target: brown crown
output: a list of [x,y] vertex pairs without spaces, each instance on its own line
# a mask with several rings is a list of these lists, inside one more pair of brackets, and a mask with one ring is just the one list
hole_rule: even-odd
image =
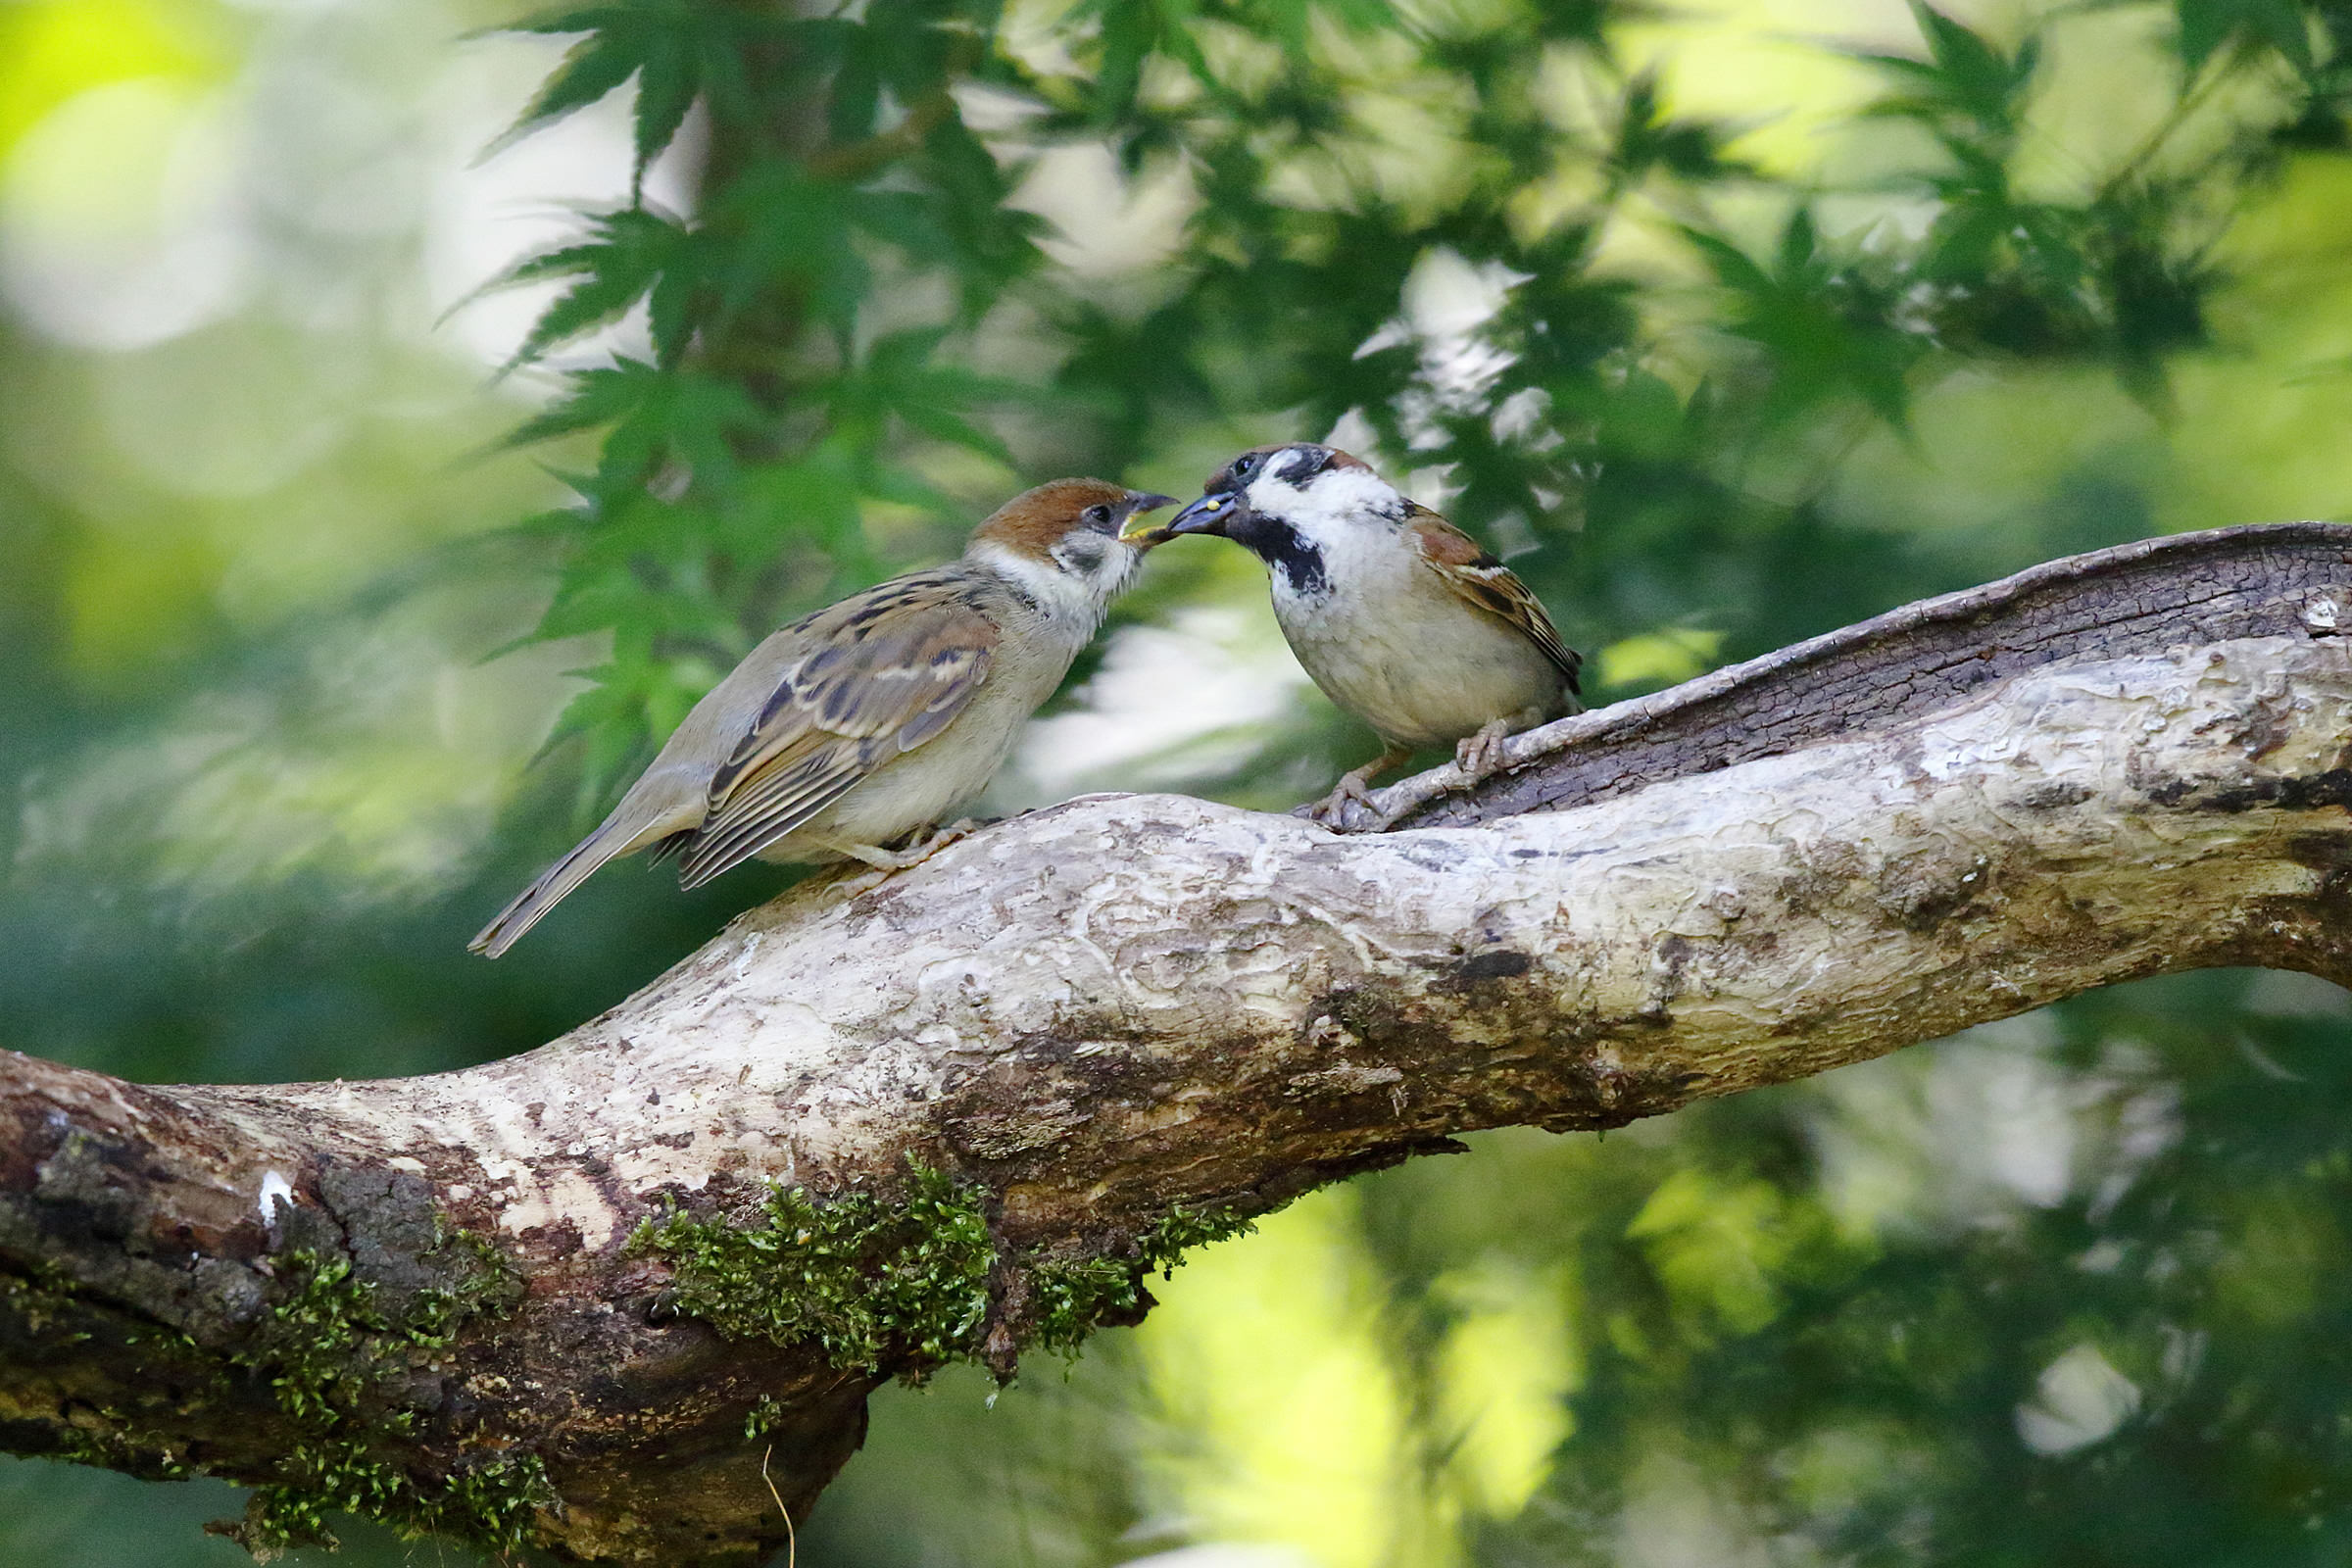
[[1122,486],[1092,478],[1065,478],[1048,482],[1014,497],[979,525],[972,537],[974,542],[989,540],[1040,558],[1073,528],[1080,525],[1080,514],[1091,505],[1105,504],[1117,509],[1128,501],[1131,493]]

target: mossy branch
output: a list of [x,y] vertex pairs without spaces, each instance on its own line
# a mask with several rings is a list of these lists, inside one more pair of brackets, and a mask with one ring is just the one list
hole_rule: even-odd
[[584,1562],[711,1564],[759,1561],[857,1447],[872,1389],[966,1357],[1001,1373],[1150,1309],[1149,1277],[1307,1189],[1498,1125],[1598,1128],[1872,1055],[2122,978],[2220,963],[2263,963],[2352,980],[2352,528],[2302,524],[2165,540],[2053,564],[1518,739],[1514,770],[1464,794],[1443,771],[1398,788],[1412,830],[1355,836],[1173,797],[1092,798],[997,825],[868,890],[812,882],[745,918],[627,1004],[536,1053],[461,1073],[385,1083],[153,1089],[0,1053],[0,1446],[161,1476],[219,1474],[259,1489],[237,1538],[264,1553],[325,1538],[337,1510]]

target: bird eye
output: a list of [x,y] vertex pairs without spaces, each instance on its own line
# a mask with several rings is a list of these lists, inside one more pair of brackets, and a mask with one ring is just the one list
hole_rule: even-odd
[[1111,521],[1111,510],[1107,505],[1098,504],[1086,508],[1082,514],[1084,521],[1095,526],[1105,526]]
[[1231,466],[1234,475],[1238,478],[1247,478],[1259,465],[1259,456],[1253,453],[1244,455],[1236,459]]

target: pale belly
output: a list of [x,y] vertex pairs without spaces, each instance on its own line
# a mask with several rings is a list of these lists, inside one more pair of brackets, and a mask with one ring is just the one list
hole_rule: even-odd
[[1275,605],[1287,638],[1302,666],[1327,696],[1388,739],[1415,747],[1450,744],[1500,718],[1516,729],[1569,711],[1562,675],[1530,641],[1513,629],[1466,606],[1433,581],[1429,592],[1383,596],[1404,612],[1384,616],[1345,612],[1340,594],[1309,615],[1301,604]]

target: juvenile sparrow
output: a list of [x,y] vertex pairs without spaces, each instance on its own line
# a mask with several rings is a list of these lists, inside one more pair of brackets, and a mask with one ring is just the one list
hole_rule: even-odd
[[1404,497],[1357,458],[1324,445],[1298,443],[1254,449],[1234,459],[1165,526],[1142,531],[1150,543],[1184,534],[1217,534],[1247,547],[1267,564],[1275,617],[1302,667],[1335,704],[1368,723],[1385,742],[1381,756],[1345,775],[1310,814],[1331,821],[1347,800],[1369,802],[1368,781],[1426,746],[1454,742],[1460,768],[1475,782],[1501,766],[1501,741],[1507,734],[1580,710],[1577,655],[1564,644],[1541,603],[1513,572],[1440,515]]
[[646,849],[681,858],[681,886],[695,888],[750,858],[806,864],[857,859],[887,870],[914,864],[946,840],[941,836],[899,852],[886,847],[935,823],[985,786],[1011,751],[1023,722],[1053,694],[1153,541],[1120,537],[1130,517],[1174,504],[1173,499],[1079,477],[1053,481],[1012,499],[978,527],[958,561],[893,578],[774,632],[698,702],[602,825],[544,872],[472,939],[468,949],[496,958],[607,859]]

